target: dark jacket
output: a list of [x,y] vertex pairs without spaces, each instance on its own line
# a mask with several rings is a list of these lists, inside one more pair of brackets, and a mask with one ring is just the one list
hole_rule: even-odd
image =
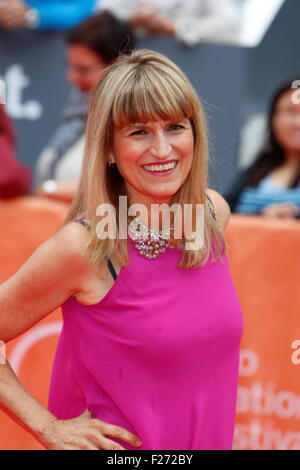
[[235,207],[236,207],[241,194],[246,186],[247,186],[247,182],[249,177],[252,170],[252,166],[251,164],[249,168],[239,170],[234,179],[229,189],[225,195],[224,196],[230,207],[232,212],[235,212]]

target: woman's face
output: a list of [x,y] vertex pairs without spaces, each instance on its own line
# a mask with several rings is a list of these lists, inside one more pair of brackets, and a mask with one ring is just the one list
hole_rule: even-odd
[[186,118],[179,121],[149,121],[145,124],[137,123],[115,130],[113,141],[113,159],[116,163],[119,171],[125,181],[128,196],[132,203],[167,202],[180,188],[189,174],[192,163],[194,148],[194,142],[192,126],[190,120]]
[[296,90],[288,90],[278,99],[272,123],[272,127],[276,137],[281,146],[287,151],[296,152],[300,152],[300,104],[293,103],[292,97]]

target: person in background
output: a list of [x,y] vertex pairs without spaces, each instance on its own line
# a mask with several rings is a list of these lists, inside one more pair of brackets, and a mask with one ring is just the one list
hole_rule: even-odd
[[89,92],[98,81],[107,65],[114,61],[120,54],[131,52],[134,47],[134,38],[128,24],[120,21],[109,11],[104,11],[89,18],[70,31],[67,36],[68,48],[67,52],[68,68],[68,81],[75,86],[70,101],[63,115],[63,121],[49,143],[39,156],[35,170],[34,190],[36,195],[45,195],[52,198],[71,200],[77,188],[83,154],[86,119]]
[[119,19],[128,20],[137,34],[143,34],[146,32],[155,35],[173,36],[188,46],[192,46],[206,41],[211,42],[231,42],[236,40],[239,30],[239,26],[241,15],[241,9],[234,0],[153,0],[149,1],[141,0],[101,0],[100,6],[103,10],[107,9],[113,12]]
[[30,169],[19,162],[15,152],[15,136],[13,128],[9,119],[5,111],[4,107],[0,102],[0,199],[7,199],[27,194],[29,191],[31,186],[32,176]]
[[96,5],[98,5],[97,0],[7,0],[0,1],[0,29],[8,30],[12,30],[21,28],[25,28],[41,30],[59,30],[73,27],[89,16],[94,13]]
[[292,88],[292,83],[296,80],[290,80],[281,86],[274,94],[270,107],[268,119],[268,133],[265,145],[254,162],[246,169],[239,172],[225,198],[233,212],[248,214],[258,214],[286,218],[299,218],[300,210],[300,109],[299,90]]

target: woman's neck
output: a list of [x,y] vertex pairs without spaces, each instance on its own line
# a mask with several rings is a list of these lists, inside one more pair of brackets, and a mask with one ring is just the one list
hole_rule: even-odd
[[[154,198],[146,195],[140,194],[136,194],[131,192],[128,196],[128,209],[134,204],[139,204],[143,206],[144,210],[139,215],[139,217],[146,226],[150,227],[154,221],[151,219],[158,220],[161,227],[162,221],[162,211],[159,210],[159,206],[163,204],[170,206],[171,202],[171,198],[167,197],[163,198]],[[136,214],[132,214],[133,216]]]

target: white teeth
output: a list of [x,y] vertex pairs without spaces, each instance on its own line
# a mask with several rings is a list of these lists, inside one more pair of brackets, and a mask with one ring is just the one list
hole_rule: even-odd
[[175,167],[177,162],[171,162],[167,164],[151,165],[143,165],[143,168],[147,170],[148,171],[163,171],[171,169]]

